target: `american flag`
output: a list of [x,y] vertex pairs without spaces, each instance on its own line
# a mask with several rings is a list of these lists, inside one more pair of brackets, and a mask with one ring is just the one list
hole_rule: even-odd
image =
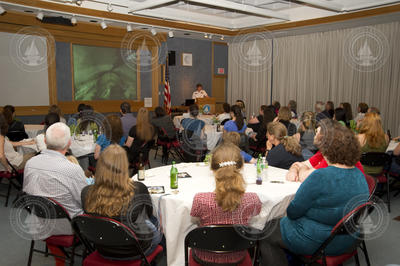
[[167,114],[170,114],[171,112],[171,102],[170,85],[169,79],[168,64],[168,60],[166,63],[165,78],[164,95],[164,106]]

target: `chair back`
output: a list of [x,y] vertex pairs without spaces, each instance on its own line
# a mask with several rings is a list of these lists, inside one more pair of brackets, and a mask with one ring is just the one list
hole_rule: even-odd
[[313,255],[313,257],[318,257],[324,254],[326,248],[334,238],[338,235],[353,235],[359,231],[360,226],[365,218],[366,218],[366,214],[371,213],[374,207],[373,202],[367,202],[361,205],[360,205],[351,211],[342,218],[335,226],[331,231],[330,236],[323,243]]
[[96,246],[112,248],[130,248],[134,251],[138,251],[146,265],[150,265],[149,264],[139,243],[134,232],[130,228],[118,221],[107,217],[88,215],[88,213],[74,217],[72,221],[72,225],[76,233],[89,252],[93,252],[95,250]]
[[232,119],[226,118],[228,119],[224,119],[221,123],[221,125],[226,125],[224,124],[230,120]]
[[14,207],[19,208],[23,206],[29,213],[31,213],[40,218],[47,219],[67,219],[71,221],[70,215],[66,209],[59,203],[55,200],[51,198],[26,194],[24,194],[17,200]]
[[366,174],[365,176],[368,186],[369,190],[370,198],[372,197],[376,189],[376,185],[377,183],[374,177],[371,176]]
[[362,165],[373,167],[382,167],[389,163],[391,160],[391,156],[383,152],[368,152],[362,154],[361,157],[360,161]]
[[7,133],[7,137],[8,137],[10,141],[20,141],[24,139],[27,139],[28,137],[27,133],[24,131],[8,131]]
[[248,239],[244,237],[249,230],[249,227],[244,226],[226,225],[214,225],[210,226],[199,227],[194,229],[187,234],[185,238],[185,258],[186,264],[188,261],[188,248],[194,248],[202,250],[214,252],[219,254],[223,253],[247,250],[247,249],[256,247],[258,241],[254,240]]

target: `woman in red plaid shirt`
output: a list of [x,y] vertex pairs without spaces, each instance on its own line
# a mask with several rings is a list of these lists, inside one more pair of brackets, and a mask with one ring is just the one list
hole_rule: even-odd
[[[200,226],[217,225],[228,225],[232,224],[241,225],[248,225],[250,218],[260,213],[261,209],[261,203],[256,193],[245,193],[245,182],[240,171],[243,166],[243,160],[239,148],[233,145],[221,144],[214,152],[212,156],[211,168],[215,175],[216,187],[215,192],[199,193],[195,195],[191,211],[191,216],[199,218]],[[194,250],[193,255],[195,259],[203,262],[223,264],[237,263],[244,259],[247,251],[236,252],[220,254],[198,250]]]

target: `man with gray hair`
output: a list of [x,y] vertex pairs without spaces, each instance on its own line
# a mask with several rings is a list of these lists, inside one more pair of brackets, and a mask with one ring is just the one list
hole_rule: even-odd
[[[79,214],[83,213],[81,201],[81,191],[87,185],[85,176],[82,169],[79,165],[69,162],[65,155],[71,144],[70,128],[63,123],[59,122],[50,126],[47,130],[45,136],[45,141],[47,148],[38,155],[30,159],[26,164],[24,172],[23,191],[30,195],[48,197],[52,198],[62,205],[68,212],[71,218]],[[60,220],[55,227],[48,230],[52,232],[45,232],[53,235],[68,235],[72,234],[72,230],[68,221]]]

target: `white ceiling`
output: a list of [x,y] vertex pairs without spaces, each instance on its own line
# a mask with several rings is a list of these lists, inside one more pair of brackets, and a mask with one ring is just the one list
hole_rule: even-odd
[[229,29],[243,29],[263,25],[297,21],[324,17],[371,8],[383,5],[389,5],[400,1],[388,0],[308,0],[296,1],[274,0],[194,0],[184,1],[162,0],[50,0],[45,0],[49,2],[55,2],[75,6],[80,5],[81,7],[124,14],[132,14],[147,17],[151,17],[175,21],[186,22]]

